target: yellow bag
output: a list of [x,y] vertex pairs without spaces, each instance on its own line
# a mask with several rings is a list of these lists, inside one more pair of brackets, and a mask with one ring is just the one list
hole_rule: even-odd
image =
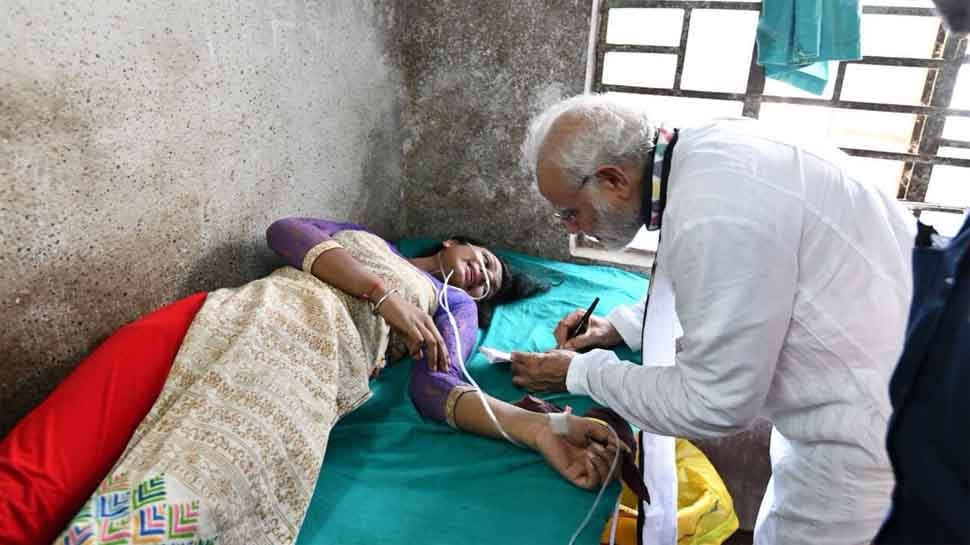
[[[730,494],[716,470],[704,454],[687,440],[676,439],[676,464],[678,475],[678,545],[720,545],[738,529],[739,524]],[[620,545],[637,545],[637,499],[625,484],[622,491],[620,511],[617,523],[615,544]],[[612,519],[608,519],[600,541],[605,544],[609,543]]]

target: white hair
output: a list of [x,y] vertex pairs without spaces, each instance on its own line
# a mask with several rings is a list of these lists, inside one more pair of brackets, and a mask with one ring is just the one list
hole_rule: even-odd
[[541,150],[555,122],[565,115],[576,118],[582,122],[584,129],[573,132],[554,155],[542,157],[544,163],[551,163],[567,172],[573,183],[578,185],[584,177],[593,174],[598,166],[609,163],[620,164],[631,162],[637,165],[642,164],[644,154],[652,147],[656,129],[644,109],[631,101],[614,95],[598,94],[583,94],[566,99],[544,110],[531,121],[522,148],[522,166],[534,180],[538,170]]

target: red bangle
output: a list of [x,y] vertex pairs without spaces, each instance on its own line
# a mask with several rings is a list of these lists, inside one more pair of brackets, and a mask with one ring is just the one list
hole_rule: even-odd
[[378,279],[374,284],[369,290],[361,295],[362,299],[370,301],[372,299],[372,295],[375,291],[384,287],[383,281]]

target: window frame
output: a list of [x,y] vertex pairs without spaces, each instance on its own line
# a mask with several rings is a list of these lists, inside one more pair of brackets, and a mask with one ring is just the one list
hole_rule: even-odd
[[[965,207],[924,201],[934,165],[946,165],[970,168],[970,158],[938,156],[940,147],[970,149],[970,141],[942,138],[947,118],[951,116],[970,118],[970,109],[952,108],[950,104],[961,68],[970,61],[967,49],[969,40],[950,35],[940,20],[931,58],[917,58],[882,56],[865,56],[858,61],[839,61],[831,99],[781,96],[765,94],[765,72],[757,63],[757,44],[752,50],[746,89],[743,93],[692,90],[681,88],[681,80],[686,57],[692,11],[706,9],[756,11],[760,13],[762,2],[693,0],[599,0],[592,8],[589,64],[587,68],[587,90],[598,93],[613,92],[647,95],[739,101],[743,103],[742,116],[758,118],[762,104],[771,103],[817,106],[842,109],[911,114],[916,116],[908,151],[904,153],[860,148],[840,148],[851,156],[901,161],[903,165],[897,188],[897,198],[917,214],[922,210],[929,210],[962,213]],[[845,100],[841,96],[848,64],[926,68],[927,74],[920,105],[907,105]],[[605,42],[611,10],[621,8],[655,8],[682,9],[684,13],[679,44],[675,46],[613,44]],[[610,52],[660,53],[678,56],[673,85],[669,88],[661,88],[606,84],[602,80],[605,56]],[[918,16],[938,17],[931,7],[863,6],[862,14]],[[583,247],[582,241],[570,241],[571,250]]]

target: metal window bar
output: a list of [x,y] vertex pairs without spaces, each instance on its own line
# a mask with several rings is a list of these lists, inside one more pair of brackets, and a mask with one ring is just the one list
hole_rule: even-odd
[[[602,0],[601,9],[606,10],[617,8],[664,8],[683,9],[687,8],[700,9],[720,9],[737,10],[760,11],[762,4],[758,1],[729,1],[691,0]],[[935,9],[928,7],[890,6],[863,6],[863,14],[876,14],[926,16],[936,16]]]
[[757,62],[757,44],[752,49],[749,72],[742,112],[743,116],[749,117],[757,119],[760,115],[760,111],[765,85],[765,78],[763,69]]
[[675,89],[681,89],[682,74],[686,57],[686,49],[688,41],[692,8],[684,8],[681,33],[678,50],[678,56],[673,87]]
[[949,205],[933,203],[908,201],[900,201],[901,204],[914,211],[936,211],[954,213],[962,213],[966,211],[968,207],[957,205]]
[[[833,108],[895,113],[924,114],[938,112],[945,116],[970,117],[970,109],[944,108],[926,105],[907,105],[878,103],[859,101],[836,100],[768,95],[763,95],[759,98],[764,102],[782,103],[800,105],[825,106]],[[699,98],[736,101],[744,101],[747,93],[738,93],[650,87],[643,87],[600,83],[593,87],[599,91],[611,91],[629,93],[692,98]]]
[[[923,178],[928,176],[926,170],[917,167],[918,163],[914,161],[908,161],[904,163],[901,178],[897,190],[897,199],[906,199],[916,192],[916,186]],[[921,114],[916,117],[908,152],[913,153],[919,153],[924,135],[928,125],[929,115]],[[924,105],[932,105],[935,85],[938,74],[938,66],[927,71],[920,103]],[[946,37],[946,31],[941,23],[937,28],[937,35],[931,56],[934,60],[938,59],[942,60],[943,48]]]
[[[947,32],[941,23],[939,33],[938,44],[945,39],[942,55],[945,63],[941,68],[934,70],[936,77],[933,83],[930,104],[933,108],[926,116],[922,134],[919,139],[918,155],[936,157],[940,147],[940,142],[946,121],[944,106],[949,105],[955,88],[961,62],[966,53],[967,40],[952,37],[944,38]],[[923,201],[928,188],[934,164],[943,164],[931,162],[919,162],[913,166],[907,185],[905,199],[911,201]]]
[[[941,25],[934,53],[930,58],[871,56],[855,61],[839,62],[832,99],[791,97],[764,95],[765,79],[763,69],[756,63],[756,45],[753,51],[745,93],[699,91],[680,88],[690,28],[690,17],[693,10],[704,9],[761,11],[761,3],[739,1],[727,2],[700,0],[603,0],[600,4],[600,13],[596,44],[593,90],[597,92],[618,92],[690,98],[743,101],[743,116],[759,118],[761,104],[768,102],[881,112],[916,114],[909,153],[890,152],[866,149],[842,148],[846,153],[854,156],[904,161],[904,167],[900,177],[898,197],[907,203],[923,202],[933,165],[946,165],[970,168],[970,159],[938,156],[939,148],[944,146],[970,149],[970,142],[942,139],[942,132],[947,116],[970,117],[970,109],[949,108],[960,67],[970,61],[967,51],[967,41],[946,37],[945,29]],[[926,68],[928,73],[920,105],[905,105],[843,100],[841,96],[848,64],[913,67]],[[617,8],[664,8],[683,9],[684,15],[679,46],[665,46],[609,44],[606,39],[610,10]],[[674,54],[678,56],[674,83],[671,88],[655,88],[605,84],[602,80],[605,54],[611,51]],[[883,6],[864,6],[862,14],[937,16],[932,8]],[[963,208],[929,204],[918,208],[941,207],[949,211],[957,211]]]
[[[840,61],[840,64],[854,64],[926,68],[940,68],[947,62],[941,58],[918,58],[875,56],[867,56],[860,60],[848,61]],[[613,44],[607,43],[600,46],[605,52],[627,52],[673,54],[679,55],[682,50],[681,46],[668,46],[625,44]],[[970,63],[970,56],[955,60],[959,64],[965,64]]]
[[956,140],[952,139],[940,138],[940,147],[949,147],[965,149],[970,149],[970,141]]
[[839,62],[836,75],[836,79],[833,90],[833,101],[841,101],[843,87],[844,85],[847,64],[844,62]]

